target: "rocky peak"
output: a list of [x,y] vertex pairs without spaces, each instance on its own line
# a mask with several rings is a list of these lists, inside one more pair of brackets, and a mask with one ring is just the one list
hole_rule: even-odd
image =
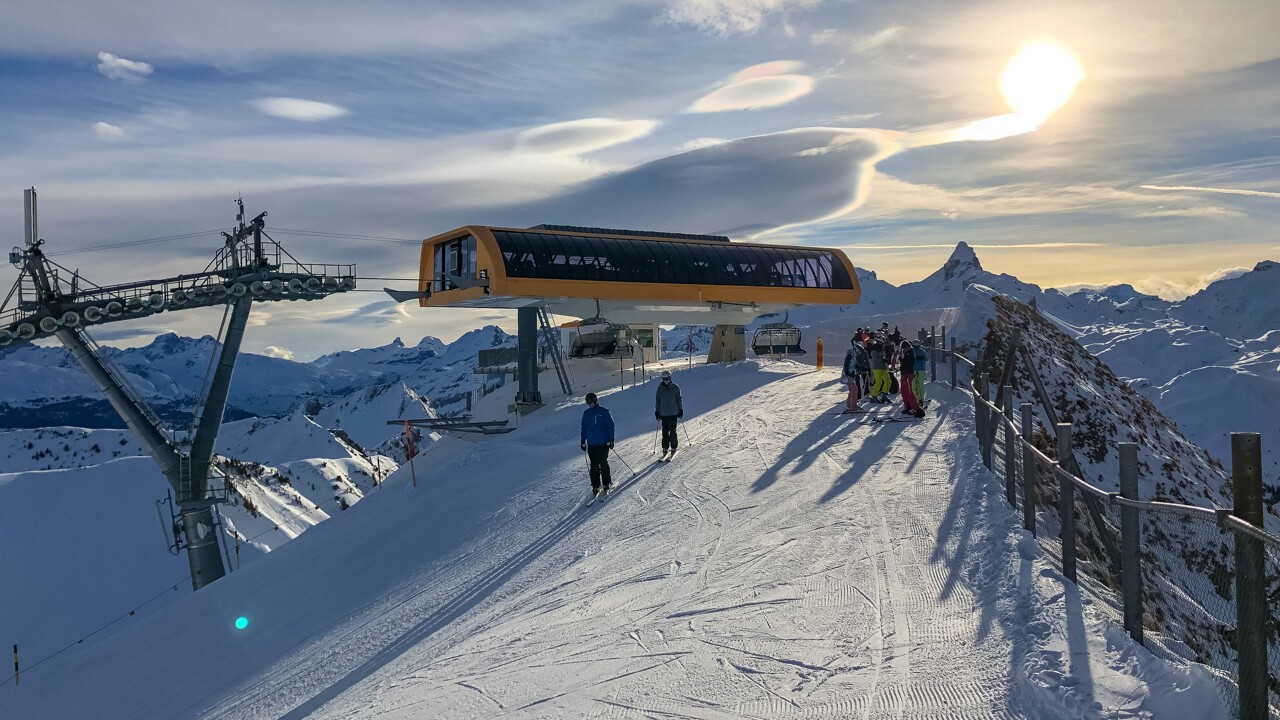
[[962,241],[957,244],[955,249],[943,267],[943,276],[946,281],[958,277],[968,276],[984,271],[975,252],[966,242]]

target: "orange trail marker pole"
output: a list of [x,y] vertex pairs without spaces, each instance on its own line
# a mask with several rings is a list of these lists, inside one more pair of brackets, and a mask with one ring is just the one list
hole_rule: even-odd
[[824,365],[823,356],[823,341],[819,336],[816,341],[816,369],[823,369]]

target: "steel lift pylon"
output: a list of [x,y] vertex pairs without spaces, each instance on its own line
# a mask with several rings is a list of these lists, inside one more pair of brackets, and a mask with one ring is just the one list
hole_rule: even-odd
[[[253,301],[312,300],[355,289],[355,265],[300,264],[270,238],[264,243],[265,212],[246,223],[242,199],[238,201],[237,229],[224,235],[225,243],[203,272],[99,287],[49,259],[38,236],[35,188],[24,190],[25,248],[14,248],[9,258],[21,274],[0,308],[0,349],[41,339],[57,339],[98,386],[135,436],[141,441],[174,489],[182,522],[193,588],[198,589],[225,575],[212,508],[225,498],[226,487],[210,486],[216,440],[225,409],[233,373]],[[192,429],[181,439],[129,387],[122,373],[112,369],[86,331],[87,326],[139,318],[165,311],[226,305],[225,334],[205,397],[193,416]]]

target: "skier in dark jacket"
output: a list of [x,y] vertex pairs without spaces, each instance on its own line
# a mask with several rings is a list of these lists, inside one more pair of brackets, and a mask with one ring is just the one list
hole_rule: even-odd
[[587,393],[584,399],[588,407],[582,415],[580,447],[588,454],[590,466],[589,473],[593,495],[597,495],[602,491],[608,493],[612,487],[608,453],[614,447],[615,429],[614,422],[608,410],[598,404],[596,393]]
[[862,345],[859,338],[856,334],[851,340],[851,347],[846,355],[842,371],[842,381],[847,385],[848,393],[844,412],[854,412],[858,411],[863,388],[863,373],[860,368],[869,368],[869,358],[866,350]]
[[904,406],[903,412],[919,418],[924,417],[925,413],[917,401],[912,389],[912,385],[915,374],[915,356],[909,342],[903,341],[899,347],[900,391]]
[[671,372],[664,370],[655,395],[655,417],[662,425],[662,435],[661,442],[663,453],[663,459],[669,459],[668,450],[673,457],[678,447],[678,420],[683,417],[682,395],[679,386],[673,382]]

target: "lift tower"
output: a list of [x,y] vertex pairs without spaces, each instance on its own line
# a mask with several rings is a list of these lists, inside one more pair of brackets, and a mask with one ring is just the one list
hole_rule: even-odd
[[[203,272],[98,287],[47,257],[38,234],[36,192],[33,188],[24,191],[25,247],[12,250],[9,260],[20,270],[19,278],[0,307],[0,347],[55,337],[101,389],[110,403],[150,454],[173,487],[180,510],[194,590],[225,575],[212,509],[213,505],[225,499],[226,487],[211,486],[213,453],[227,401],[234,367],[254,300],[313,300],[355,288],[355,265],[300,264],[269,237],[264,244],[265,212],[246,223],[242,199],[238,201],[237,228],[223,235],[226,242]],[[216,366],[206,382],[207,393],[193,415],[191,427],[182,435],[169,429],[126,383],[124,374],[112,368],[87,333],[86,326],[142,317],[164,311],[225,305],[224,334]]]

